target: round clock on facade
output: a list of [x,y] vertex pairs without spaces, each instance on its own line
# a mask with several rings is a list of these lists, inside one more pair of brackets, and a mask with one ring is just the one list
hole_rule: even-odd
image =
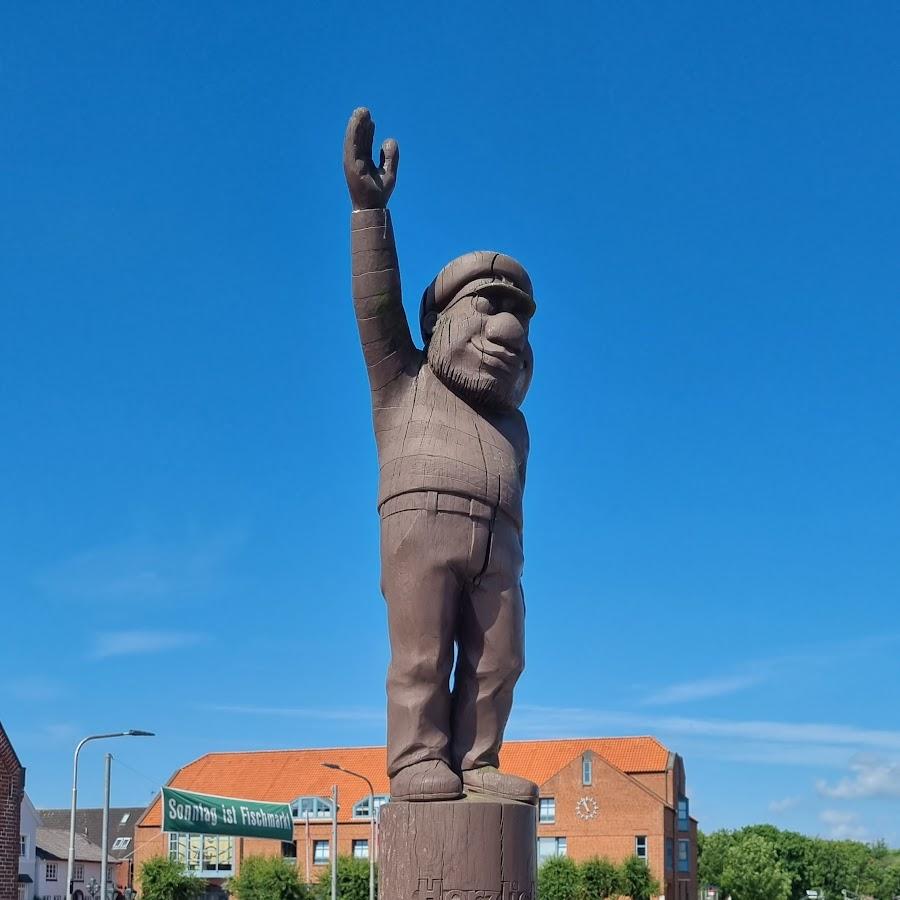
[[576,801],[575,812],[577,817],[584,820],[589,820],[593,819],[597,816],[599,809],[597,802],[593,797],[585,796]]

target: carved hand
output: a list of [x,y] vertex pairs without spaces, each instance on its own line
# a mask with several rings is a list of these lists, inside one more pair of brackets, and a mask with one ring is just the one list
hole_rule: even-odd
[[385,140],[381,146],[380,164],[377,168],[372,159],[372,151],[375,125],[367,108],[357,108],[351,116],[346,129],[343,152],[343,163],[345,175],[354,210],[385,208],[395,185],[399,154],[397,142],[393,139]]

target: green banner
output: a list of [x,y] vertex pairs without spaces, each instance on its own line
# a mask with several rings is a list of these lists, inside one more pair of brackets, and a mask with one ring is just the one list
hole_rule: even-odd
[[163,831],[205,834],[216,834],[289,841],[293,840],[293,821],[289,804],[272,803],[202,794],[162,787],[163,816]]

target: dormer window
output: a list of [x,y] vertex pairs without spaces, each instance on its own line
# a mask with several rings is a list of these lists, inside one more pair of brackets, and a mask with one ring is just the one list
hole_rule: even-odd
[[[369,795],[367,795],[355,804],[354,803],[352,814],[354,818],[370,818],[369,803]],[[377,818],[378,812],[383,805],[389,801],[389,795],[375,795],[374,800],[375,812]]]
[[297,820],[314,819],[330,819],[332,816],[332,802],[327,798],[316,796],[305,796],[296,799],[291,805],[292,816]]

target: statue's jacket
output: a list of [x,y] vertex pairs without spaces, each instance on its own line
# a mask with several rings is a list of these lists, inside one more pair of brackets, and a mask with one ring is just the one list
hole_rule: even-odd
[[522,503],[529,438],[523,413],[476,409],[442,383],[428,365],[425,353],[414,345],[402,303],[399,268],[390,214],[386,209],[354,211],[351,221],[352,287],[354,307],[370,383],[374,426],[380,467],[378,509],[389,500],[414,492],[433,491],[481,501],[510,518],[521,531]]

